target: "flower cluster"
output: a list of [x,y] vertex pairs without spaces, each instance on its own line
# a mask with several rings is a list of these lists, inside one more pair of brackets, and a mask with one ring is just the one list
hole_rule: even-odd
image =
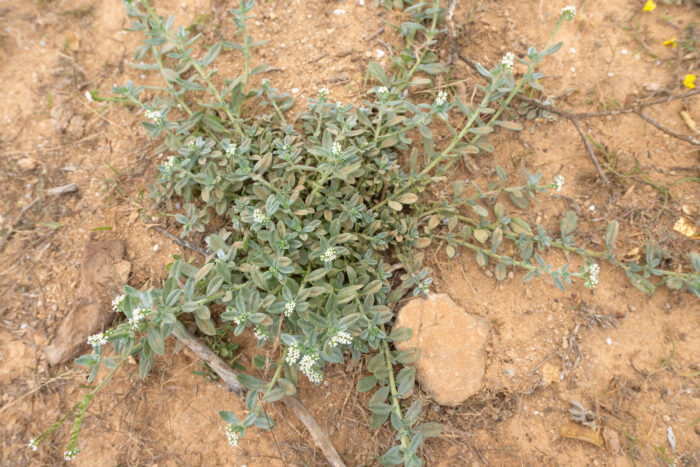
[[509,73],[511,72],[514,64],[515,57],[513,53],[511,52],[507,52],[504,56],[501,62],[506,72]]
[[290,365],[294,365],[299,359],[300,355],[300,347],[298,343],[294,342],[289,346],[287,350],[287,354],[285,359],[286,363]]
[[380,99],[384,101],[388,99],[389,97],[389,91],[386,86],[381,86],[376,89],[376,93],[379,97]]
[[306,355],[304,355],[299,363],[299,369],[306,375],[309,380],[315,384],[319,384],[323,380],[323,375],[315,366],[317,361],[319,357],[317,351],[312,351]]
[[159,125],[162,124],[163,120],[162,114],[159,111],[151,109],[147,109],[145,112],[145,116],[149,119],[155,121],[153,122]]
[[447,99],[447,95],[446,91],[440,91],[434,103],[435,107],[440,108],[445,104]]
[[561,16],[566,20],[568,21],[573,20],[575,16],[577,11],[575,6],[567,6],[561,9]]
[[338,331],[330,340],[331,347],[335,347],[339,345],[348,345],[352,343],[352,336],[348,333],[344,331]]
[[267,217],[265,213],[263,213],[261,209],[255,209],[253,213],[254,222],[257,223],[264,223],[267,221]]
[[331,150],[332,156],[337,159],[343,158],[342,157],[342,147],[340,143],[336,141],[337,142],[334,142]]
[[37,440],[33,438],[28,442],[27,447],[34,451],[37,451],[38,447],[38,442],[36,441]]
[[122,311],[122,309],[121,308],[125,298],[125,294],[122,294],[114,298],[112,302],[112,308],[115,313]]
[[169,172],[173,170],[177,161],[177,157],[170,155],[166,160],[164,164],[164,168]]
[[269,338],[269,333],[263,326],[257,325],[254,330],[254,335],[258,340],[262,340],[263,341]]
[[564,184],[564,177],[560,175],[556,175],[554,178],[553,182],[550,186],[558,192],[561,191],[562,188]]
[[287,317],[291,316],[295,309],[296,305],[297,304],[293,301],[285,303],[285,308],[284,315]]
[[70,448],[64,452],[64,460],[69,461],[76,457],[80,452],[80,448],[78,447],[72,447],[74,448]]
[[232,424],[228,424],[226,428],[226,436],[228,443],[232,446],[237,446],[239,442],[240,436],[238,432],[236,431],[236,427]]
[[584,273],[585,282],[584,285],[587,288],[591,289],[595,287],[599,284],[599,278],[600,268],[597,263],[594,263],[589,266]]
[[89,336],[87,340],[87,343],[93,347],[101,346],[107,344],[107,342],[108,336],[104,333],[100,333]]
[[240,325],[241,323],[245,323],[249,316],[249,313],[245,312],[240,315],[233,318],[233,320],[236,325]]
[[227,158],[229,158],[233,157],[236,153],[237,149],[237,145],[236,144],[232,144],[225,150],[225,154]]
[[135,309],[132,313],[132,317],[128,320],[129,325],[134,329],[137,329],[140,321],[144,319],[148,313],[148,310],[140,307]]
[[328,98],[329,92],[330,91],[326,88],[321,88],[318,93],[318,100],[322,100],[324,101]]
[[329,247],[321,256],[321,260],[327,263],[331,262],[337,258],[337,254],[335,249],[333,247]]

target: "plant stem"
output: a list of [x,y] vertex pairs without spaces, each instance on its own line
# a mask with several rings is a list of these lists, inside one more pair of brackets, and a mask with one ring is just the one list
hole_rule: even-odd
[[[382,344],[387,366],[389,371],[389,376],[390,388],[392,399],[392,404],[395,412],[400,419],[403,420],[403,415],[401,409],[397,390],[393,372],[393,366],[391,360],[391,356],[387,340],[382,340]],[[407,434],[401,433],[401,444],[404,449],[408,449],[410,441]]]

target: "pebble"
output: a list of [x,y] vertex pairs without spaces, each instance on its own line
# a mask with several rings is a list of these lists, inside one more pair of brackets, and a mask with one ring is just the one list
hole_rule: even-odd
[[611,338],[609,337],[605,339],[607,340],[606,341],[607,345],[611,346],[613,342]]

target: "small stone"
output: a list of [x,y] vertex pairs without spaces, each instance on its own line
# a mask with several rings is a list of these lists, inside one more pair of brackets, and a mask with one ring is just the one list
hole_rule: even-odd
[[17,164],[22,170],[29,171],[36,169],[38,165],[37,161],[31,158],[22,158],[17,161]]
[[442,406],[457,406],[479,391],[482,385],[485,372],[485,346],[489,336],[489,326],[483,318],[469,313],[454,303],[448,294],[432,294],[426,299],[416,299],[411,301],[400,310],[395,327],[410,327],[413,331],[411,338],[405,341],[395,343],[398,350],[406,350],[417,346],[421,355],[415,363],[416,376],[422,387],[430,397]]
[[628,304],[628,310],[631,312],[635,312],[637,309],[634,305]]

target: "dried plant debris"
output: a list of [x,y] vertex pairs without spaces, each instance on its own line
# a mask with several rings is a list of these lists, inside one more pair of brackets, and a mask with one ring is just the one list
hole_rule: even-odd
[[587,303],[582,301],[579,309],[580,315],[585,321],[588,328],[591,329],[598,326],[605,328],[617,327],[618,323],[616,315],[608,314],[603,314],[598,312],[598,307],[594,305],[592,306]]
[[571,407],[569,408],[569,412],[573,420],[582,425],[590,428],[594,430],[597,430],[599,422],[598,416],[593,412],[587,409],[579,402],[575,400],[570,401]]

